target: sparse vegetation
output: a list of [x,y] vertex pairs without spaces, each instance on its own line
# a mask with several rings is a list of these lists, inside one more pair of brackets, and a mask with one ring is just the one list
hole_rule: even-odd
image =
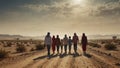
[[25,52],[26,50],[25,46],[23,45],[19,45],[21,46],[17,46],[16,51],[19,52]]
[[31,47],[30,51],[34,51],[36,49],[32,48]]
[[96,43],[91,43],[90,41],[89,45],[93,47],[101,48],[101,45],[100,45]]
[[110,44],[106,44],[105,47],[104,45],[105,49],[110,50],[115,50],[117,48],[116,45],[109,43]]
[[2,59],[8,57],[8,52],[2,49],[0,49],[0,59]]
[[44,45],[41,44],[37,44],[36,46],[36,50],[40,50],[44,49]]

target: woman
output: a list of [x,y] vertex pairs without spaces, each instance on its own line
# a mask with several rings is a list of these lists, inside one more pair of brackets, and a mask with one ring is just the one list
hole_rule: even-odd
[[86,35],[85,37],[85,33],[83,33],[81,41],[82,47],[82,49],[85,56],[86,52],[86,47],[88,42],[87,37]]
[[54,35],[52,38],[52,48],[53,53],[54,55],[55,51],[56,40]]

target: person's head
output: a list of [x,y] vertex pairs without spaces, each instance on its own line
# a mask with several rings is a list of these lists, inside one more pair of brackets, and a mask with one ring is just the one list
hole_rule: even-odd
[[66,37],[67,37],[66,33],[65,36]]
[[57,35],[57,38],[59,38],[59,35]]
[[83,33],[83,36],[85,36],[85,33]]
[[50,32],[49,33],[48,31],[47,36],[50,36]]
[[75,34],[74,32],[74,36],[77,36],[76,32]]
[[71,39],[71,36],[69,36],[69,39]]
[[54,38],[55,38],[54,34],[53,37]]

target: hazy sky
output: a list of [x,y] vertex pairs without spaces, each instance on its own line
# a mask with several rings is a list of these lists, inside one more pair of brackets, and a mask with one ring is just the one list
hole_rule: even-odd
[[83,33],[83,32],[89,35],[90,34],[120,34],[120,0],[0,0],[0,34],[16,34],[33,36],[37,36],[47,34],[45,33],[49,31],[53,34],[59,34],[61,35],[66,34],[70,35],[74,33],[75,32],[79,34]]

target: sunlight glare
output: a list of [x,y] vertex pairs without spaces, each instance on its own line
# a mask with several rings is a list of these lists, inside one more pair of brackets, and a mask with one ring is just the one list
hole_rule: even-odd
[[76,4],[80,4],[84,1],[82,0],[73,0],[73,3]]

